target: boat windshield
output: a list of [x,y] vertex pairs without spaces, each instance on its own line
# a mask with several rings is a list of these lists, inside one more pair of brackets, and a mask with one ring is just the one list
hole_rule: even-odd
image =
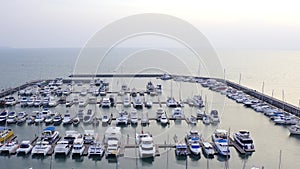
[[28,148],[30,146],[27,144],[22,144],[21,143],[20,148]]

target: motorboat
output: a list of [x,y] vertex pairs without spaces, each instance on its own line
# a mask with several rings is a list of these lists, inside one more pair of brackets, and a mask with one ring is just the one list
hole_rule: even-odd
[[173,110],[173,114],[172,117],[176,119],[184,118],[184,114],[182,109],[178,107],[177,107]]
[[94,142],[95,138],[95,131],[93,130],[84,130],[84,136],[83,134],[84,144],[92,144]]
[[0,115],[0,123],[2,123],[6,122],[8,116],[8,112],[5,110],[3,110]]
[[112,115],[112,113],[110,116],[106,115],[103,115],[102,118],[102,123],[109,123],[111,121]]
[[196,115],[198,119],[203,119],[203,118],[205,114],[205,112],[199,109],[197,109],[196,114]]
[[79,107],[85,107],[87,105],[87,101],[83,99],[80,99],[79,102]]
[[80,93],[80,96],[86,96],[88,92],[86,88],[83,88]]
[[17,147],[16,153],[19,154],[23,153],[26,154],[30,153],[33,147],[31,144],[32,143],[28,140],[23,140],[25,141],[22,141],[18,148]]
[[155,157],[155,153],[156,149],[153,142],[153,138],[150,136],[146,137],[142,137],[141,140],[141,141],[139,145],[139,154],[140,158],[151,158]]
[[26,121],[28,114],[25,112],[20,112],[18,113],[17,114],[17,124],[22,124]]
[[161,121],[161,116],[166,113],[162,107],[159,107],[156,112],[156,119],[157,121]]
[[293,125],[288,128],[290,133],[290,134],[295,135],[300,135],[300,124],[298,123],[295,125]]
[[33,105],[35,107],[40,107],[43,103],[41,99],[42,98],[37,98],[33,100],[33,104],[31,104],[31,100],[29,100],[27,104],[28,104],[29,108],[30,107]]
[[52,116],[51,115],[47,115],[45,119],[46,126],[47,125],[53,124],[53,120],[54,120]]
[[26,119],[26,123],[29,125],[36,123],[35,122],[35,117],[31,115],[32,116],[30,116]]
[[129,115],[127,111],[125,110],[121,110],[119,113],[117,118],[116,119],[116,124],[118,125],[123,124],[127,125],[128,123]]
[[211,122],[212,123],[219,123],[220,121],[219,117],[218,112],[217,110],[212,110],[210,114]]
[[153,103],[152,102],[151,100],[147,100],[147,102],[146,100],[144,104],[146,108],[151,108]]
[[148,113],[142,113],[141,121],[141,125],[143,125],[144,126],[149,124],[150,123],[149,120]]
[[175,152],[176,156],[187,156],[188,154],[187,145],[182,143],[179,143],[175,145]]
[[204,115],[202,120],[203,124],[208,125],[211,123],[211,119],[209,115],[206,114]]
[[143,108],[143,104],[142,99],[140,96],[136,96],[138,97],[135,97],[133,103],[133,107],[136,109],[142,109]]
[[43,122],[44,122],[45,118],[44,115],[43,117],[41,112],[37,112],[37,113],[34,120],[35,124],[39,124]]
[[192,115],[188,118],[188,122],[193,125],[196,125],[198,121],[196,117]]
[[22,107],[26,107],[27,106],[28,98],[26,97],[22,97],[20,101],[21,108]]
[[130,113],[130,122],[133,126],[134,125],[138,124],[138,114],[136,109],[133,109]]
[[66,107],[70,107],[74,104],[73,100],[66,100]]
[[36,97],[32,97],[34,96],[30,97],[27,101],[26,105],[29,107],[35,106],[34,105],[34,104]]
[[54,126],[55,125],[60,125],[62,121],[62,119],[61,114],[56,114],[53,119]]
[[48,105],[50,107],[56,107],[58,104],[58,102],[55,98],[51,97],[50,97]]
[[82,109],[78,111],[77,116],[78,117],[80,121],[82,121],[84,116],[84,109],[83,111]]
[[13,111],[9,113],[8,116],[7,121],[6,119],[7,124],[10,124],[18,122],[17,121],[17,117],[16,112]]
[[41,135],[41,140],[49,142],[51,144],[56,141],[59,137],[59,132],[55,130],[55,127],[53,126],[48,126],[50,127],[46,127],[43,131]]
[[89,157],[92,156],[98,156],[102,157],[104,153],[104,147],[101,143],[95,142],[89,147],[88,151],[88,155]]
[[106,157],[111,156],[116,156],[118,153],[120,146],[121,134],[120,127],[109,127],[105,132],[104,139],[104,143],[106,146],[105,155]]
[[177,107],[177,104],[176,100],[172,97],[168,97],[166,103],[167,106],[170,107]]
[[94,111],[93,113],[92,109],[88,109],[87,113],[85,114],[83,118],[83,122],[84,124],[88,124],[91,123],[94,116]]
[[213,145],[220,155],[225,156],[230,156],[230,153],[228,141],[228,132],[226,130],[220,129],[216,129],[212,136]]
[[186,134],[185,139],[188,145],[189,144],[195,142],[199,142],[200,144],[201,137],[200,133],[196,130],[191,130]]
[[140,133],[136,133],[135,139],[136,143],[136,144],[140,144],[142,140],[142,138],[148,137],[152,137],[153,136],[149,133],[144,133],[143,131]]
[[211,143],[207,142],[203,142],[202,145],[202,149],[204,154],[208,157],[213,157],[215,153],[213,146],[212,147]]
[[71,150],[72,145],[70,144],[69,143],[67,140],[60,140],[62,141],[58,141],[54,149],[54,155],[61,154],[63,154],[67,156],[70,152]]
[[82,133],[81,135],[78,131],[72,130],[68,130],[65,132],[65,136],[63,137],[63,141],[64,140],[68,141],[68,144],[73,144],[73,143],[76,138],[80,138],[82,137]]
[[202,108],[200,107],[204,107],[204,103],[202,97],[199,95],[194,95],[193,98],[193,102],[194,106]]
[[201,151],[201,147],[200,142],[196,141],[192,141],[192,142],[188,144],[188,146],[192,154],[199,156]]
[[34,155],[41,155],[46,156],[48,152],[49,152],[51,148],[51,144],[48,143],[50,142],[44,141],[38,141],[32,149],[31,154]]
[[78,155],[82,156],[85,149],[84,142],[83,138],[76,138],[74,141],[72,151],[72,155]]
[[73,124],[72,123],[72,119],[70,113],[65,113],[62,121],[63,125]]
[[245,130],[240,130],[239,132],[233,133],[233,137],[235,141],[243,150],[247,152],[251,152],[255,151],[255,150],[252,138],[250,136],[250,132]]
[[16,99],[12,96],[8,96],[10,97],[6,97],[5,100],[5,105],[8,106],[14,106],[16,103],[17,105],[17,103]]
[[104,108],[109,108],[111,105],[110,99],[106,97],[102,99],[101,103],[101,107]]
[[17,142],[15,141],[11,141],[6,143],[1,147],[0,148],[0,152],[3,153],[8,153],[10,154],[16,151],[19,146]]
[[126,107],[131,107],[131,103],[130,98],[127,94],[124,98],[123,102],[123,106]]
[[169,123],[169,121],[166,115],[166,113],[165,113],[161,115],[160,120],[161,125],[165,125]]
[[77,116],[75,117],[74,117],[72,121],[73,125],[74,126],[78,126],[80,122],[80,120],[78,116]]

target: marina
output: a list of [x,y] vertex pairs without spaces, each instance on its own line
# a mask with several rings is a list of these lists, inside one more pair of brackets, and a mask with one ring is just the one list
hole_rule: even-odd
[[[32,117],[41,119],[33,125],[27,124],[29,128],[34,127],[37,133],[39,133],[38,128],[44,127],[54,133],[54,128],[48,126],[54,124],[60,131],[60,136],[52,141],[47,140],[50,144],[49,148],[44,154],[47,156],[51,156],[59,157],[55,153],[55,147],[59,144],[64,144],[62,136],[66,129],[71,127],[74,119],[78,118],[75,126],[71,128],[78,130],[83,134],[82,128],[104,129],[111,126],[117,126],[123,130],[125,129],[132,134],[132,130],[138,130],[136,129],[146,130],[156,124],[161,126],[166,129],[173,125],[188,126],[192,129],[194,128],[203,127],[201,121],[205,119],[198,107],[202,108],[202,112],[207,113],[214,129],[218,129],[218,125],[223,120],[217,110],[213,109],[208,113],[203,102],[201,106],[190,105],[188,99],[183,99],[183,105],[172,108],[168,108],[168,101],[163,101],[161,97],[151,94],[153,107],[148,108],[142,105],[134,108],[134,101],[125,106],[121,96],[116,96],[120,91],[106,91],[110,96],[114,95],[114,105],[110,105],[110,100],[105,96],[97,96],[94,98],[88,95],[95,95],[88,92],[85,96],[88,101],[85,106],[81,107],[79,103],[75,104],[70,104],[60,100],[64,97],[70,101],[70,96],[74,97],[79,94],[76,89],[77,84],[83,82],[84,86],[90,85],[90,80],[74,79],[70,80],[62,80],[61,87],[72,85],[73,89],[68,93],[59,96],[53,95],[58,102],[54,106],[50,105],[41,107],[49,107],[49,109],[38,107],[31,107],[25,104],[24,98],[25,94],[19,90],[11,89],[10,94],[5,96],[6,91],[2,94],[6,99],[6,96],[22,98],[22,102],[18,100],[14,106],[3,105],[3,110],[14,110],[14,107],[28,113],[28,119]],[[134,136],[122,133],[119,142],[115,143],[110,141],[106,142],[103,135],[103,141],[98,144],[103,145],[99,157],[104,156],[110,160],[110,155],[106,153],[112,150],[108,147],[116,145],[116,152],[113,153],[116,159],[133,157],[136,158],[148,158],[150,155],[141,155],[142,149],[138,150],[140,146],[136,143],[132,143]],[[219,90],[213,89],[213,87],[209,87],[212,92],[225,94],[228,98],[234,98],[235,94],[237,97],[235,104],[238,104],[240,96],[245,97],[242,103],[247,107],[251,107],[251,105],[261,103],[261,101],[256,101],[257,97],[251,95],[247,95],[248,90],[237,90],[238,87],[227,86],[223,82],[212,79],[194,77],[189,83],[205,86],[207,82],[214,81],[213,86],[221,89]],[[161,139],[153,138],[153,148],[156,152],[152,156],[154,161],[158,158],[171,150],[177,150],[178,138],[184,139],[185,135],[178,135],[174,133],[175,140],[166,142],[165,138]],[[84,138],[78,138],[74,143],[64,145],[72,147],[65,152],[66,157],[72,156],[73,160],[77,155],[91,157],[90,153],[91,149],[95,149],[93,142],[86,142]],[[234,147],[237,153],[248,158],[250,153],[238,144],[235,139],[228,135],[227,148],[228,150]],[[203,128],[201,131],[201,137],[198,142],[200,150],[204,153],[208,143],[215,144],[209,140],[210,136],[204,133]],[[229,155],[218,152],[218,146],[214,147],[214,155],[209,154],[205,154],[204,157],[210,159],[215,156],[222,158],[226,161],[230,161],[233,152],[231,150]],[[187,151],[186,155],[193,159],[201,153],[195,150],[195,142],[186,141]],[[35,81],[21,90],[34,87],[44,88],[54,81],[52,80]],[[56,117],[58,107],[62,107],[58,110],[63,111],[59,113],[61,117],[60,123],[54,123],[46,122],[47,118]],[[31,143],[32,147],[38,144],[44,144],[45,139],[36,135]],[[26,125],[24,124],[19,125],[7,123],[2,123],[3,125],[14,128],[14,130],[18,130],[18,127]],[[261,112],[266,113],[274,105],[270,104],[262,105],[263,109]],[[81,121],[79,117],[76,113],[79,109],[83,111],[82,119],[82,123],[78,123],[78,119]],[[33,112],[40,109],[44,110],[39,114],[35,115],[27,111],[30,110]],[[289,115],[297,120],[299,119],[295,110]],[[137,120],[131,120],[131,109],[135,109],[133,117]],[[141,95],[141,100],[145,97],[142,90],[137,92]],[[170,76],[177,78],[179,77],[183,79],[188,77],[182,76]],[[285,111],[279,107],[275,107],[271,110],[279,109]],[[78,150],[72,150],[74,146],[75,143]],[[246,102],[251,96],[251,103]],[[14,150],[10,155],[16,154],[16,150]],[[285,116],[290,113],[286,109]],[[159,79],[160,76],[151,76]],[[149,115],[149,110],[154,112]],[[131,94],[128,91],[123,94]],[[259,109],[253,107],[254,111]],[[200,160],[201,156],[195,158]],[[133,153],[140,150],[140,153]],[[28,97],[33,97],[30,93]],[[184,110],[189,110],[187,114]],[[49,93],[58,93],[54,91]],[[194,114],[189,111],[193,110]],[[181,147],[184,146],[180,142]],[[273,103],[277,102],[274,99]],[[163,110],[169,110],[166,112]],[[16,133],[15,139],[18,133]]]

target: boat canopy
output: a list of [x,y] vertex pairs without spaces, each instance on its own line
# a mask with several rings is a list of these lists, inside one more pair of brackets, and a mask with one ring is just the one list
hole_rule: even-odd
[[48,126],[50,127],[46,127],[44,130],[44,131],[48,130],[52,132],[55,131],[55,127],[53,126]]

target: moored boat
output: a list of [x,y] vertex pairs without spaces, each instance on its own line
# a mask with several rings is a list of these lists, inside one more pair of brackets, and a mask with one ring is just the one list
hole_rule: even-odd
[[241,130],[233,134],[233,137],[235,141],[243,150],[247,152],[251,152],[255,151],[253,141],[251,137],[250,136],[250,132],[245,130]]

